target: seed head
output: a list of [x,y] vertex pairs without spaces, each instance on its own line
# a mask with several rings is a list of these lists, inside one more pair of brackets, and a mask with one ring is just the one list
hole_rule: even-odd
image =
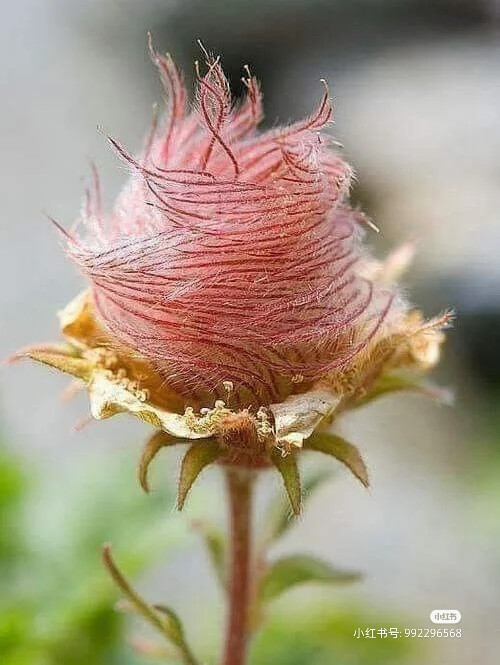
[[258,131],[263,114],[260,86],[246,67],[242,81],[247,94],[235,105],[219,59],[206,54],[204,74],[197,63],[195,101],[189,110],[182,76],[171,58],[151,51],[165,89],[167,109],[163,122],[155,122],[141,154],[133,158],[113,139],[113,144],[131,168],[130,178],[110,214],[102,211],[98,183],[83,209],[81,230],[67,242],[68,252],[90,281],[96,314],[111,336],[151,362],[167,384],[187,399],[202,402],[225,395],[227,382],[233,383],[235,403],[258,405],[279,401],[329,374],[345,371],[380,333],[385,322],[396,313],[394,290],[363,277],[359,268],[366,259],[361,243],[365,218],[346,203],[352,172],[325,131],[333,116],[326,85],[318,107],[308,118],[287,127]]

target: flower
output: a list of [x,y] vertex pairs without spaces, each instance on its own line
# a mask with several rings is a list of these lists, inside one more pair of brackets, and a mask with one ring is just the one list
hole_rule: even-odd
[[90,281],[96,315],[115,338],[148,359],[176,392],[200,404],[224,395],[223,381],[232,381],[239,404],[257,406],[282,400],[330,373],[343,371],[362,353],[391,317],[398,316],[394,290],[376,286],[357,271],[364,256],[360,243],[364,218],[345,203],[351,179],[351,168],[333,149],[330,139],[322,132],[333,114],[326,89],[318,109],[308,118],[289,127],[260,132],[256,129],[263,113],[259,86],[249,72],[243,81],[248,93],[242,103],[234,107],[220,61],[207,55],[205,75],[197,74],[196,106],[189,113],[186,109],[186,93],[179,73],[171,58],[152,53],[161,74],[170,108],[162,125],[154,126],[142,154],[135,159],[114,143],[131,168],[131,177],[110,215],[102,211],[98,191],[82,212],[82,230],[67,241],[67,251]]
[[294,510],[299,506],[293,452],[304,445],[337,456],[366,485],[366,469],[356,449],[345,441],[314,437],[338,414],[385,392],[407,388],[424,389],[415,377],[436,364],[448,315],[427,322],[401,298],[395,282],[411,258],[412,248],[406,244],[381,263],[371,258],[361,243],[367,219],[346,201],[353,172],[323,131],[333,115],[326,86],[317,110],[304,120],[287,127],[258,132],[262,112],[262,98],[258,83],[246,67],[243,83],[247,92],[242,102],[235,106],[220,61],[206,53],[206,73],[196,66],[197,84],[194,108],[188,110],[182,77],[170,56],[163,56],[150,49],[165,88],[168,110],[162,123],[155,119],[141,155],[132,158],[115,140],[111,141],[130,168],[130,178],[110,214],[102,210],[98,176],[83,208],[79,228],[63,234],[66,251],[88,279],[90,288],[66,307],[60,315],[61,330],[69,344],[33,347],[20,353],[74,375],[89,391],[92,415],[98,420],[126,410],[159,430],[146,445],[140,467],[141,484],[147,487],[147,465],[162,446],[181,441],[196,441],[183,460],[179,505],[201,468],[212,461],[256,468],[274,463],[282,473]]

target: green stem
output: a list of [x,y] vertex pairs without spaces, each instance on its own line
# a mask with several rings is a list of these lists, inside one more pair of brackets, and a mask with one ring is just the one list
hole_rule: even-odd
[[253,475],[251,471],[245,469],[229,468],[226,473],[230,521],[229,546],[230,553],[228,587],[228,608],[225,647],[222,665],[245,665],[246,657],[249,632],[249,611],[251,580],[251,525],[252,487]]
[[[123,574],[117,566],[113,558],[110,545],[104,545],[102,552],[102,558],[105,566],[114,581],[121,591],[137,612],[143,616],[147,621],[178,648],[182,659],[183,665],[199,665],[189,648],[180,629],[178,629],[174,632],[169,629],[168,620],[168,611],[159,606],[158,611],[147,603],[133,588],[126,579]],[[159,612],[167,615],[164,619]]]

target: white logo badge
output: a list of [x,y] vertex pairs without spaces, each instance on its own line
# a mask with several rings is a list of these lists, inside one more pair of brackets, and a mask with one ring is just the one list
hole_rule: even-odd
[[435,609],[430,614],[430,618],[433,623],[438,624],[455,624],[459,623],[461,619],[461,615],[460,611],[456,610],[446,609]]

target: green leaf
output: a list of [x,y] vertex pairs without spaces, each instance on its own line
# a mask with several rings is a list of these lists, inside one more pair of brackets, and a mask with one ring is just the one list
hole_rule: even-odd
[[177,646],[182,647],[185,639],[182,623],[177,614],[168,606],[153,604],[154,609],[161,613],[164,618],[165,631],[168,635],[171,642]]
[[[267,525],[264,529],[265,535],[264,540],[268,543],[278,539],[295,523],[290,517],[290,508],[288,500],[284,500],[281,491],[269,507]],[[303,483],[302,493],[303,501],[308,499],[320,485],[328,480],[332,477],[333,473],[330,469],[317,469],[307,475]]]
[[271,455],[271,460],[281,475],[289,500],[292,510],[295,515],[299,515],[301,510],[301,486],[298,468],[294,452],[283,456],[280,450],[275,450]]
[[219,581],[223,588],[226,584],[226,545],[224,533],[216,526],[201,520],[194,522],[193,526],[202,536],[212,565]]
[[194,482],[204,468],[218,459],[223,452],[216,441],[211,439],[193,443],[186,453],[182,461],[178,489],[178,497],[177,501],[178,509],[182,510],[188,493]]
[[154,609],[164,615],[165,619],[165,629],[169,636],[170,641],[179,648],[182,658],[183,665],[198,665],[198,663],[187,643],[182,622],[176,613],[169,607],[162,605],[153,605]]
[[152,435],[145,443],[139,462],[138,471],[138,477],[139,483],[145,492],[149,493],[150,489],[148,479],[149,466],[156,456],[161,448],[164,447],[187,442],[184,440],[175,438],[160,429]]
[[334,457],[348,468],[358,480],[362,483],[364,487],[369,487],[369,483],[368,472],[364,461],[356,447],[341,437],[335,434],[322,432],[315,434],[305,442],[305,448],[327,454]]
[[309,583],[318,583],[335,584],[355,582],[362,577],[356,572],[339,570],[323,560],[307,555],[294,555],[278,559],[269,567],[261,581],[260,588],[260,599],[267,602],[276,598],[284,592],[300,584]]

